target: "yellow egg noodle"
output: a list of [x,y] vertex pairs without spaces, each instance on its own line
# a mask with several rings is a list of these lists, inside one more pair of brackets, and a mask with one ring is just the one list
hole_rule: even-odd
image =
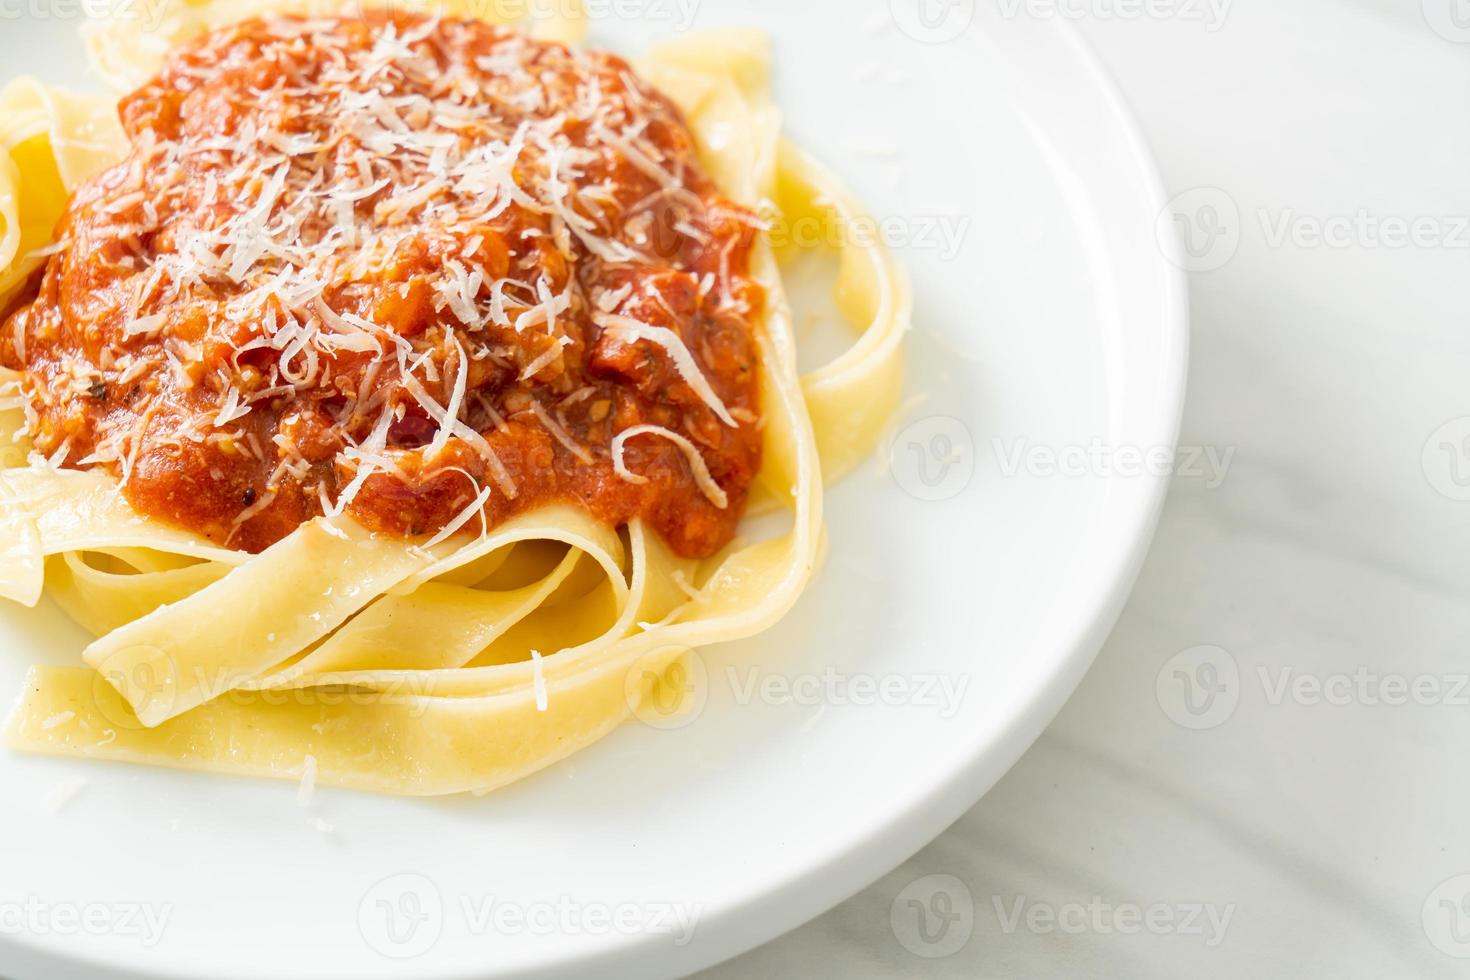
[[[879,245],[839,234],[865,220],[860,208],[828,173],[783,138],[770,94],[768,42],[755,32],[726,32],[665,43],[639,65],[642,74],[683,109],[710,175],[727,195],[777,222],[818,221],[841,264],[834,298],[858,339],[842,357],[803,377],[798,373],[793,318],[782,289],[779,251],[762,235],[751,266],[770,297],[760,336],[765,456],[751,510],[784,512],[790,523],[780,535],[737,543],[706,562],[680,559],[640,522],[612,530],[570,506],[550,506],[481,533],[419,546],[370,534],[345,517],[316,519],[256,557],[226,549],[133,512],[110,475],[52,469],[18,442],[24,417],[17,376],[0,370],[0,597],[33,607],[46,591],[96,639],[83,653],[86,667],[33,667],[6,732],[10,746],[29,751],[296,780],[312,770],[321,784],[408,795],[488,792],[560,760],[684,690],[670,679],[688,650],[766,631],[794,605],[815,569],[822,532],[823,483],[868,456],[898,402],[910,301],[905,274]],[[72,189],[126,151],[111,98],[68,95],[23,78],[0,92],[0,305],[38,266]],[[194,33],[270,10],[326,11],[317,0],[217,0],[179,6],[159,32],[117,19],[89,26],[86,44],[99,71],[118,87],[131,88],[155,73],[170,46]],[[582,34],[578,18],[533,16],[535,34],[572,42]],[[473,0],[450,0],[447,13],[481,16]]]

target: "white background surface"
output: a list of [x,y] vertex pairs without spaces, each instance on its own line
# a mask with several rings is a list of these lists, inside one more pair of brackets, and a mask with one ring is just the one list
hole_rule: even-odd
[[[1150,559],[1127,611],[1081,690],[1012,774],[941,839],[858,897],[783,939],[712,972],[712,976],[1078,978],[1465,977],[1470,936],[1470,863],[1470,694],[1455,689],[1469,668],[1470,506],[1440,494],[1470,457],[1429,442],[1442,423],[1470,415],[1470,170],[1470,44],[1452,43],[1426,25],[1454,9],[1451,0],[1282,0],[1235,0],[1212,32],[1207,4],[1156,2],[1163,15],[1124,20],[1099,16],[1137,4],[1073,0],[1078,24],[1119,79],[1155,149],[1170,193],[1218,187],[1238,206],[1239,248],[1219,270],[1192,275],[1193,355],[1183,443],[1236,453],[1224,483],[1177,479]],[[1174,656],[1203,644],[1222,647],[1240,670],[1198,732],[1176,725],[1162,708],[1155,681]],[[930,911],[931,947],[914,940],[911,882],[939,873],[959,915],[946,934]],[[1374,220],[1424,218],[1440,245],[1375,247]],[[1112,914],[1156,906],[1176,918],[1164,934],[1121,935]],[[1329,684],[1338,705],[1276,690],[1285,671]],[[1314,244],[1310,228],[1365,213],[1344,248]],[[1207,916],[1182,928],[1189,903],[1209,905],[1230,923],[1215,945]],[[1426,704],[1393,705],[1393,675],[1420,681]],[[970,935],[952,956],[922,959],[898,940],[892,922],[920,952],[939,953]],[[1173,671],[1167,669],[1164,702],[1182,712]],[[1034,918],[1006,931],[1019,899]],[[1284,216],[1299,230],[1295,242],[1274,236]],[[1048,929],[1048,910],[1066,921]]]

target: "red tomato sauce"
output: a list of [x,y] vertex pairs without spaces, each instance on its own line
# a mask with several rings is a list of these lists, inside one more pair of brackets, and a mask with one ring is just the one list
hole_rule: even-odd
[[[35,289],[0,325],[0,363],[23,372],[36,450],[68,467],[111,471],[135,509],[244,551],[261,551],[309,519],[342,508],[368,527],[402,536],[430,535],[461,519],[469,532],[551,502],[572,502],[613,527],[642,516],[683,556],[709,556],[731,541],[761,459],[757,329],[766,300],[748,270],[759,222],[723,196],[699,167],[693,138],[676,108],[615,57],[537,41],[486,23],[378,14],[363,18],[253,20],[213,32],[175,53],[160,76],[120,102],[130,155],[76,191]],[[691,441],[720,492],[712,493],[682,446],[656,433],[628,439],[620,470],[611,447],[620,431],[654,424]]]

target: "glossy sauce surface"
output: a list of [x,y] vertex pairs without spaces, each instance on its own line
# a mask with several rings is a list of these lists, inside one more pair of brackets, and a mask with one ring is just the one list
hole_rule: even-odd
[[[430,535],[457,523],[470,532],[551,501],[574,502],[614,527],[642,515],[682,555],[708,556],[731,540],[761,459],[757,329],[765,299],[747,269],[759,222],[723,197],[698,167],[692,138],[675,108],[614,57],[539,42],[481,23],[377,14],[367,19],[270,18],[228,27],[191,44],[119,107],[132,154],[79,190],[57,232],[58,244],[32,294],[0,327],[0,363],[23,371],[37,451],[66,467],[107,467],[137,509],[246,551],[261,551],[313,516],[343,508],[366,525],[398,535]],[[624,441],[621,460],[614,449],[619,432],[654,425]]]

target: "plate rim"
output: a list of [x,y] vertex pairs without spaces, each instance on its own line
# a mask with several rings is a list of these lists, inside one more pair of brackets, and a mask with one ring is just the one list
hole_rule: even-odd
[[[801,911],[787,915],[788,925],[762,928],[722,950],[679,963],[676,971],[654,972],[655,976],[673,978],[717,966],[790,933],[862,892],[915,855],[982,800],[1046,731],[1087,675],[1130,598],[1152,544],[1172,480],[1171,475],[1146,474],[1132,503],[1128,548],[1120,551],[1098,577],[1110,582],[1094,608],[1077,620],[1083,624],[1058,668],[1016,710],[1002,737],[919,800],[912,801],[872,832],[860,847],[767,889],[757,900],[774,900],[778,894]],[[1157,437],[1150,444],[1177,450],[1187,393],[1190,346],[1189,279],[1173,232],[1160,241],[1155,264],[1160,272],[1164,317],[1159,325],[1171,342],[1159,358],[1166,371],[1161,388]],[[1045,20],[1096,84],[1125,142],[1152,209],[1151,220],[1166,212],[1170,200],[1157,158],[1132,105],[1109,67],[1076,25],[1061,17]],[[650,976],[647,972],[622,971],[611,953],[529,972],[532,978],[572,977],[578,969],[598,966],[613,975]],[[721,933],[721,923],[746,911],[739,908],[705,911],[701,933]],[[460,972],[435,975],[431,980],[473,980],[482,974]],[[640,966],[629,954],[627,967]]]
[[[1126,549],[1119,549],[1092,577],[1107,584],[1087,613],[1077,615],[1070,643],[1049,675],[1016,703],[998,737],[926,793],[889,813],[858,845],[814,866],[803,866],[732,903],[704,909],[697,937],[676,955],[647,936],[522,969],[516,975],[529,978],[577,977],[593,970],[610,977],[677,977],[716,966],[791,932],[869,887],[917,853],[984,798],[1046,730],[1086,676],[1128,600],[1151,546],[1171,481],[1170,476],[1150,473],[1134,481],[1125,513],[1129,520]],[[1157,254],[1164,317],[1156,326],[1169,343],[1159,356],[1163,374],[1153,444],[1176,449],[1186,398],[1190,332],[1188,279],[1172,240],[1164,240]],[[1169,199],[1157,159],[1130,102],[1111,71],[1077,26],[1060,17],[1045,22],[1095,85],[1136,171],[1137,181],[1157,216],[1165,211]],[[182,978],[194,976],[164,963],[142,972],[129,964],[105,961],[82,950],[61,951],[29,942],[24,935],[0,935],[0,949],[11,968],[55,977]],[[463,963],[432,964],[417,960],[414,976],[427,980],[472,980],[497,974]]]

